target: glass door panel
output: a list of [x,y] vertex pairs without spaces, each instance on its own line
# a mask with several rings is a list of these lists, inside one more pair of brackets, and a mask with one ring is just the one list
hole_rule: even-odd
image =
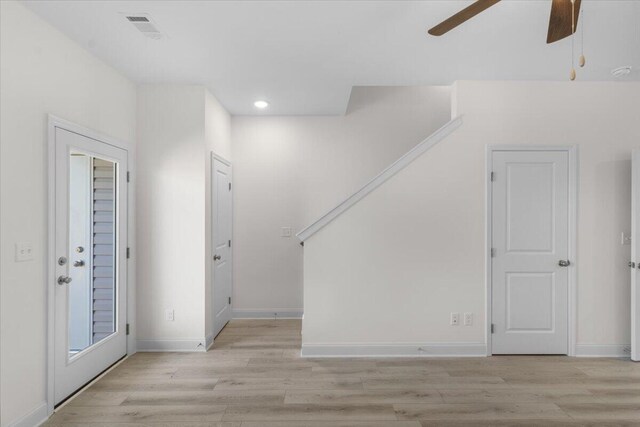
[[72,356],[107,337],[115,332],[117,300],[115,281],[117,261],[115,257],[116,233],[116,163],[87,154],[71,152],[69,162],[69,276],[71,280],[68,286],[69,352]]

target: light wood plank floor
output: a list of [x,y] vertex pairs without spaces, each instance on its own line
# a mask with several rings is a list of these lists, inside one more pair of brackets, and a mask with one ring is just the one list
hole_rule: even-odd
[[216,340],[214,348],[206,353],[139,353],[132,356],[54,414],[46,426],[193,427],[294,427],[346,426],[389,427],[529,425],[579,425],[608,426],[640,425],[640,364],[621,359],[580,359],[564,357],[505,356],[486,358],[419,358],[303,359],[299,358],[300,338],[300,320],[237,320],[230,323]]

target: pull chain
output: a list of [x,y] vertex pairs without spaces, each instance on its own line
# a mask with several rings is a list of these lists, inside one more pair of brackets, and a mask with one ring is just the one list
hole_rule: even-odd
[[581,55],[580,55],[578,63],[580,67],[584,67],[586,62],[586,59],[584,53],[584,35],[585,17],[584,10],[582,10],[581,13],[582,18],[581,29]]
[[572,28],[571,39],[571,64],[570,79],[571,81],[575,80],[576,76],[576,71],[574,67],[574,51],[575,29],[575,0],[571,0],[572,8],[572,19],[571,24]]

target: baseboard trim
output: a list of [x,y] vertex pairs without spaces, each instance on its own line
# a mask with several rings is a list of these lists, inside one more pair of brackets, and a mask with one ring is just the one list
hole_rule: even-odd
[[303,309],[261,309],[257,310],[251,309],[233,309],[233,319],[301,319],[303,314]]
[[630,344],[611,344],[607,345],[589,344],[576,344],[576,348],[575,357],[629,357],[631,348]]
[[487,357],[486,344],[482,343],[412,343],[390,344],[381,343],[383,344],[302,344],[301,357]]
[[137,340],[137,351],[140,352],[206,352],[208,338],[202,339],[172,339],[150,340]]
[[206,337],[206,351],[208,351],[214,343],[214,336],[211,334]]
[[35,408],[30,412],[14,422],[7,425],[7,427],[30,427],[39,426],[45,422],[48,418],[47,402],[42,402]]

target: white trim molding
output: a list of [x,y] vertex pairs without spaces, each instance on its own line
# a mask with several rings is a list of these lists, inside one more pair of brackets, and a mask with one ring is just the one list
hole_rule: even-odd
[[140,352],[207,352],[207,338],[198,339],[194,338],[195,339],[164,339],[142,340],[137,340],[137,351]]
[[213,334],[211,334],[206,337],[205,348],[207,349],[204,351],[207,351],[213,346],[214,342],[214,338]]
[[456,343],[345,343],[334,344],[330,343],[310,344],[302,344],[301,357],[486,357],[487,351],[486,344],[470,342]]
[[492,356],[492,334],[491,330],[492,316],[492,259],[491,255],[492,241],[492,183],[491,179],[492,165],[492,153],[499,151],[564,151],[568,153],[569,218],[568,225],[568,259],[572,261],[568,269],[568,305],[567,309],[568,321],[568,356],[576,356],[577,316],[577,268],[578,262],[577,249],[578,197],[579,191],[578,146],[554,145],[487,145],[486,148],[485,169],[485,293],[486,319],[485,332],[487,356]]
[[301,319],[303,315],[303,309],[233,309],[233,319],[275,319],[273,320],[282,319]]
[[600,344],[576,344],[575,349],[575,357],[607,357],[626,358],[630,357],[631,348],[631,344],[608,344],[604,345]]
[[47,420],[49,416],[48,411],[47,402],[45,401],[40,404],[35,408],[27,414],[12,423],[7,425],[7,427],[30,427],[39,426]]
[[374,190],[427,151],[452,133],[462,125],[462,116],[458,116],[447,123],[432,134],[384,170],[360,189],[352,195],[333,208],[312,224],[295,235],[303,242]]

